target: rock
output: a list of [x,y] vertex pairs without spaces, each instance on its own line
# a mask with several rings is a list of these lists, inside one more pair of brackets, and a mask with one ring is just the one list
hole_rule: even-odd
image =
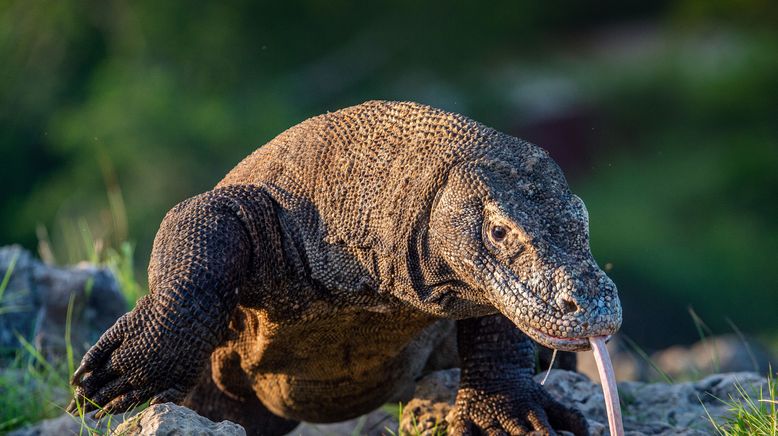
[[289,434],[296,436],[350,435],[375,436],[382,436],[390,434],[388,430],[395,431],[398,427],[397,413],[381,408],[370,413],[351,420],[335,423],[323,424],[319,424],[303,422]]
[[134,417],[123,422],[112,434],[125,436],[140,435],[148,436],[153,435],[190,435],[195,436],[218,435],[232,435],[245,436],[246,432],[243,427],[230,421],[223,421],[216,423],[185,407],[176,405],[172,403],[164,403],[151,406]]
[[457,367],[453,369],[434,372],[425,377],[418,383],[412,400],[403,408],[400,425],[401,432],[405,434],[433,434],[447,427],[446,416],[454,403],[459,383],[460,371]]
[[0,305],[0,349],[6,350],[20,348],[17,334],[34,343],[37,349],[51,362],[64,357],[66,348],[65,335],[68,306],[72,297],[73,305],[71,328],[71,341],[76,355],[83,353],[89,344],[93,344],[106,329],[127,310],[127,304],[113,275],[107,268],[101,268],[86,264],[68,268],[48,266],[36,259],[27,251],[18,246],[0,247],[0,278],[5,277],[9,269],[13,267],[6,287],[1,294]]
[[[50,267],[37,260],[27,251],[18,246],[0,247],[0,280],[7,279],[6,286],[0,285],[0,377],[7,382],[0,389],[0,395],[11,395],[22,390],[27,396],[60,405],[66,405],[71,394],[63,382],[50,385],[51,379],[30,376],[28,366],[20,366],[19,362],[27,362],[32,356],[27,351],[21,352],[22,340],[31,343],[55,371],[65,368],[66,344],[66,331],[68,308],[72,299],[71,340],[75,361],[113,322],[127,310],[127,305],[116,280],[108,269],[85,265],[68,268]],[[13,433],[19,435],[44,435],[81,434],[82,424],[80,419],[64,414],[56,418],[45,420]],[[87,415],[83,424],[87,428],[97,429],[104,433],[108,430],[108,420],[98,421]],[[117,416],[110,420],[114,425],[122,419]],[[65,378],[70,374],[59,374]]]
[[80,418],[68,414],[64,414],[58,417],[41,421],[31,426],[10,432],[7,436],[50,436],[71,435],[94,434],[106,434],[115,429],[128,417],[132,416],[131,413],[113,416],[99,420],[94,419],[94,412],[85,415],[83,424]]
[[[717,399],[739,398],[738,392],[739,386],[751,393],[758,393],[760,389],[766,389],[766,379],[755,373],[742,372],[711,375],[700,381],[674,384],[659,383],[625,382],[619,383],[619,391],[622,403],[626,435],[705,435],[715,433],[708,417],[708,413],[718,421],[729,413],[728,406]],[[435,422],[444,422],[453,405],[459,376],[457,369],[432,373],[420,381],[417,390],[419,398],[410,402],[401,419],[400,428],[406,431],[414,428],[413,419],[417,424],[415,428],[423,435],[434,434],[426,423]],[[579,373],[552,369],[545,386],[550,394],[561,403],[581,410],[589,421],[590,431],[594,436],[608,434],[606,413],[601,387]],[[424,398],[438,398],[434,404]],[[543,372],[535,377],[537,381],[542,380]]]
[[658,352],[652,355],[652,359],[660,369],[674,380],[686,380],[698,378],[701,374],[705,375],[720,372],[753,371],[766,374],[772,362],[774,367],[778,366],[778,359],[771,355],[767,348],[754,339],[745,339],[732,334],[710,337],[702,340],[688,347],[674,346],[663,351]]

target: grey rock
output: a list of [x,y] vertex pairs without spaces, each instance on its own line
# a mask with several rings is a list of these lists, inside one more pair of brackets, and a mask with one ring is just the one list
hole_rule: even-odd
[[[718,399],[738,398],[738,386],[755,395],[766,387],[767,379],[755,373],[741,372],[711,375],[699,381],[673,384],[661,383],[626,382],[619,383],[619,392],[623,409],[625,431],[627,435],[705,435],[715,433],[707,414],[719,422],[728,414],[728,406]],[[433,373],[421,380],[417,388],[417,397],[407,405],[399,426],[405,431],[415,428],[423,434],[433,434],[427,422],[444,422],[453,405],[459,376],[458,370],[447,370]],[[609,435],[605,406],[601,387],[582,374],[560,370],[552,370],[545,385],[549,393],[561,403],[581,410],[588,419],[592,435]],[[535,377],[540,383],[544,372]],[[425,398],[437,398],[432,403]]]
[[153,435],[158,436],[186,435],[199,436],[222,435],[227,436],[231,435],[240,436],[245,436],[246,432],[243,427],[230,421],[224,421],[217,423],[199,415],[188,408],[170,403],[164,403],[152,406],[130,419],[126,420],[114,430],[113,435],[133,436],[138,435],[149,436]]
[[[34,279],[32,272],[34,265],[34,260],[30,253],[17,246],[12,246],[0,248],[0,278],[8,280],[0,302],[0,310],[2,314],[0,318],[0,349],[8,349],[17,348],[19,344],[16,333],[32,337],[39,314],[39,309],[41,305],[41,298],[35,290]],[[7,271],[12,268],[10,275]]]
[[116,415],[98,420],[94,418],[94,412],[85,415],[83,421],[78,417],[67,414],[54,418],[41,421],[31,426],[10,432],[8,436],[58,436],[96,434],[107,434],[112,430],[116,429],[124,420],[132,415],[132,413]]
[[397,413],[391,413],[382,408],[357,418],[351,420],[335,423],[326,424],[302,423],[289,434],[295,436],[332,436],[351,435],[374,436],[382,436],[390,434],[388,430],[395,432],[398,427]]
[[49,266],[34,258],[29,252],[18,246],[0,247],[0,278],[4,278],[13,265],[0,302],[0,349],[11,350],[21,347],[17,334],[33,343],[42,354],[51,361],[63,358],[66,349],[65,332],[68,308],[72,298],[73,304],[71,327],[71,342],[77,355],[84,352],[87,345],[96,342],[100,335],[128,310],[127,303],[121,292],[118,284],[110,270],[87,264],[66,268]]
[[[14,360],[21,348],[20,337],[34,345],[36,349],[51,365],[58,367],[63,363],[66,355],[66,331],[68,308],[72,299],[71,342],[77,363],[78,356],[91,344],[127,310],[127,304],[112,273],[107,269],[85,264],[69,268],[51,267],[34,258],[31,253],[18,246],[0,247],[0,280],[7,279],[6,285],[0,292],[0,371],[3,379],[12,382],[13,386],[0,386],[0,395],[9,395],[17,388],[33,394],[40,392],[45,399],[64,406],[69,400],[71,394],[65,387],[45,385],[46,381],[35,377],[26,377],[27,369],[20,369]],[[54,435],[83,434],[82,429],[95,429],[103,433],[107,432],[109,421],[114,426],[123,419],[117,415],[108,420],[94,420],[92,413],[85,416],[84,421],[65,414],[58,417],[41,421],[31,426],[14,431],[13,435]]]

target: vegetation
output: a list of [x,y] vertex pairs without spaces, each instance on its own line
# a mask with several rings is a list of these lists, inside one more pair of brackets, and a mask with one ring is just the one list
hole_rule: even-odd
[[729,406],[730,414],[723,422],[718,422],[708,415],[710,420],[718,434],[725,436],[744,436],[757,435],[774,436],[778,435],[778,383],[771,369],[766,389],[761,387],[758,394],[744,386],[738,386],[738,395],[730,398],[721,400]]
[[[411,414],[410,417],[410,429],[397,428],[396,430],[388,427],[384,428],[385,432],[392,436],[419,436],[423,435],[428,436],[445,436],[447,433],[444,426],[437,422],[436,422],[430,427],[425,424],[417,422],[415,415]],[[383,407],[384,410],[393,415],[397,416],[398,423],[402,422],[404,407],[402,403],[398,403],[397,405],[392,404],[388,404]]]
[[[45,419],[63,415],[65,406],[73,396],[73,390],[69,383],[70,378],[80,357],[75,355],[70,339],[70,331],[73,303],[72,295],[66,315],[65,343],[66,354],[64,359],[56,360],[46,359],[27,338],[18,333],[17,337],[22,347],[8,356],[6,350],[2,350],[2,371],[0,371],[0,434]],[[90,257],[91,261],[111,268],[118,280],[123,294],[132,306],[143,290],[134,279],[132,265],[132,250],[130,244],[121,244],[122,252],[108,250],[104,256]],[[0,281],[0,314],[23,309],[7,303],[2,299],[15,266],[15,258]],[[99,429],[91,427],[89,422],[85,420],[83,411],[79,410],[73,420],[80,420],[83,434],[101,434]],[[100,242],[83,239],[84,245],[93,247],[100,246]],[[112,415],[104,418],[106,425],[111,428]]]
[[[74,247],[82,217],[106,251],[129,239],[137,247],[135,263],[142,278],[153,236],[165,211],[186,197],[210,188],[245,155],[283,130],[309,116],[374,98],[415,100],[456,111],[547,147],[570,177],[573,189],[585,199],[591,213],[593,251],[619,284],[625,308],[625,331],[649,349],[695,339],[693,329],[677,328],[690,304],[718,330],[728,315],[746,332],[774,336],[778,326],[764,322],[778,305],[778,273],[771,254],[778,243],[778,143],[778,56],[778,7],[774,1],[748,0],[741,2],[686,0],[674,2],[496,2],[485,8],[481,2],[388,2],[380,4],[331,2],[222,2],[194,7],[184,1],[107,2],[12,0],[0,2],[0,58],[3,62],[0,92],[0,151],[6,164],[0,176],[0,244],[19,242],[32,249],[48,233],[53,247]],[[83,258],[73,253],[56,260],[62,263]]]
[[[67,364],[63,362],[58,369],[45,360],[23,336],[18,337],[24,349],[14,354],[5,365],[5,370],[0,372],[0,432],[4,432],[28,423],[56,415],[58,406],[68,389],[67,384]],[[0,283],[0,313],[6,313],[15,310],[15,306],[6,304],[3,298],[16,262],[15,257],[11,262]]]

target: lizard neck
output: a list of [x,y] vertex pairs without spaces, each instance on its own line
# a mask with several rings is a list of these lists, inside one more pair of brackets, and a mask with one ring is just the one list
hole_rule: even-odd
[[[433,207],[429,206],[418,214],[403,244],[398,247],[404,255],[394,255],[386,259],[386,264],[391,267],[383,272],[382,277],[391,277],[390,281],[384,282],[383,292],[390,293],[403,302],[434,316],[452,319],[461,319],[492,314],[497,311],[484,296],[482,291],[474,289],[459,279],[455,272],[445,261],[438,251],[441,248],[430,243],[429,233],[430,213]],[[431,198],[426,204],[433,205]]]

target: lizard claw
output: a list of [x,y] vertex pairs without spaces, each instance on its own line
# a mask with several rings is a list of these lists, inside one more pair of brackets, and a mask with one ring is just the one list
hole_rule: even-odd
[[[456,417],[448,426],[447,434],[454,436],[477,436],[482,434],[490,436],[506,436],[509,434],[504,429],[495,427],[493,426],[482,429],[472,419],[461,417]],[[524,432],[527,432],[524,427]]]
[[516,384],[509,384],[496,389],[473,387],[459,388],[454,412],[449,427],[449,434],[458,436],[473,435],[521,435],[536,434],[555,435],[557,430],[566,430],[578,435],[589,435],[586,421],[581,413],[559,403],[543,390],[540,385],[530,379]]
[[70,414],[76,414],[78,411],[78,406],[76,402],[75,398],[71,399],[67,406],[66,405],[65,411]]
[[95,414],[95,419],[100,419],[106,415],[119,411],[129,410],[143,403],[146,394],[140,391],[134,390],[122,394],[119,396],[113,399],[98,410]]
[[[193,346],[182,338],[159,326],[160,317],[154,310],[151,298],[147,296],[140,300],[134,310],[120,318],[97,342],[85,355],[71,382],[75,388],[73,401],[68,407],[69,412],[87,412],[98,409],[98,417],[108,413],[121,412],[151,399],[163,399],[168,402],[182,399],[189,386],[195,381],[208,356],[208,350]],[[187,361],[181,356],[186,356],[192,360]],[[188,354],[180,351],[188,349]]]
[[105,332],[99,339],[95,345],[90,348],[84,356],[79,366],[75,371],[70,381],[73,386],[80,386],[83,378],[87,373],[91,373],[100,368],[109,359],[111,355],[123,342],[124,338],[122,332],[131,312],[119,318],[114,325]]

